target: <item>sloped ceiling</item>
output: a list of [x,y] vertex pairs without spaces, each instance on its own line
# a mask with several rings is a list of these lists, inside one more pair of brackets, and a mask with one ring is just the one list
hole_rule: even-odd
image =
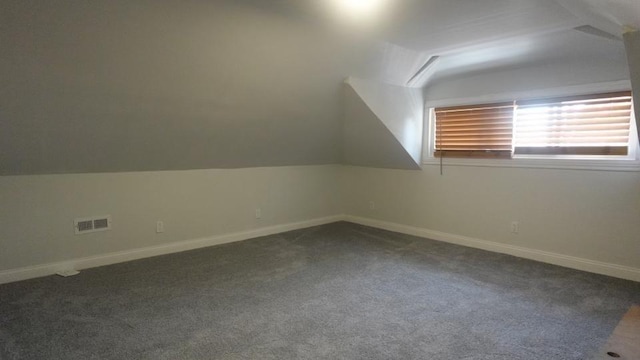
[[2,82],[0,93],[0,161],[2,174],[128,171],[334,163],[339,158],[340,100],[338,91],[358,48],[335,58],[327,58],[326,54],[343,48],[340,38],[323,33],[311,27],[251,8],[207,1],[21,1],[3,1],[0,11],[0,67]]
[[424,101],[422,90],[379,83],[350,77],[345,81],[345,108],[343,146],[343,158],[345,163],[353,165],[406,169],[420,169],[421,162]]
[[352,84],[345,83],[345,119],[343,139],[343,160],[345,164],[363,166],[402,169],[419,169],[420,160],[416,161],[405,149],[403,145],[381,119],[354,88]]
[[[636,0],[592,0],[421,0],[387,1],[387,7],[377,21],[362,23],[337,14],[334,0],[199,0],[77,1],[3,0],[0,4],[0,159],[0,174],[24,174],[160,170],[338,163],[342,157],[342,111],[344,104],[342,82],[349,76],[402,86],[433,56],[440,57],[434,69],[412,86],[422,87],[446,83],[460,77],[522,67],[563,69],[569,66],[586,68],[575,82],[618,80],[628,72],[622,37],[623,25],[640,27]],[[587,24],[613,34],[612,40],[573,29]],[[592,69],[606,63],[611,69],[591,78]]]
[[636,0],[557,0],[558,3],[570,11],[584,22],[590,25],[602,30],[618,36],[631,28],[640,29],[640,3]]

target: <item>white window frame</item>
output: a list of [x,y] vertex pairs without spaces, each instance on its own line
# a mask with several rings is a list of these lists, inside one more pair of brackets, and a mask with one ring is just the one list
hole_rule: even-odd
[[[515,155],[510,159],[455,158],[446,158],[442,159],[444,165],[449,166],[508,167],[589,170],[622,171],[631,171],[640,172],[640,148],[634,109],[632,108],[629,144],[629,153],[625,156],[561,155]],[[629,80],[614,82],[580,86],[505,94],[491,95],[474,98],[456,99],[449,99],[434,101],[426,101],[425,106],[425,119],[422,161],[422,165],[440,165],[441,159],[434,156],[435,144],[435,108],[468,104],[491,103],[516,99],[523,99],[543,97],[554,97],[580,95],[618,91],[628,91],[631,87]]]

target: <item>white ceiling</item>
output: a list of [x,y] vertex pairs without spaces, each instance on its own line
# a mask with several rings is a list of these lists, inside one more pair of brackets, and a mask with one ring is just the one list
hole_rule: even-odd
[[[386,1],[386,7],[377,20],[361,24],[348,17],[337,18],[333,6],[338,0],[280,0],[268,1],[246,0],[239,3],[283,15],[296,20],[327,27],[352,40],[371,42],[370,52],[365,63],[351,69],[353,75],[403,86],[431,56],[437,55],[441,57],[431,79],[478,71],[549,61],[580,61],[585,58],[619,62],[622,67],[626,66],[623,43],[574,31],[575,27],[589,25],[620,39],[624,29],[640,28],[640,1],[636,0],[422,0]],[[413,86],[426,86],[427,78]]]
[[634,0],[558,0],[556,1],[570,11],[579,18],[593,26],[614,34],[618,35],[627,30],[636,30],[640,29],[640,1]]
[[436,75],[432,79],[444,78],[454,75],[461,75],[473,73],[480,71],[494,71],[501,68],[507,68],[518,66],[534,65],[544,63],[567,63],[578,64],[596,59],[608,62],[617,62],[625,67],[625,51],[621,40],[604,39],[576,30],[570,29],[561,31],[519,37],[508,41],[501,41],[486,43],[480,46],[473,46],[465,47],[441,57],[441,62],[437,67]]
[[[423,59],[436,55],[440,57],[431,77],[416,85],[425,86],[428,80],[436,80],[466,73],[553,62],[578,63],[588,61],[616,62],[622,67],[626,67],[624,45],[620,39],[625,26],[640,26],[640,1],[633,1],[529,0],[431,1],[405,2],[403,7],[394,14],[394,21],[382,33],[390,43],[420,52],[414,57]],[[577,31],[573,29],[585,25],[591,26],[617,37],[618,41]],[[399,84],[405,79],[401,77],[391,82]]]

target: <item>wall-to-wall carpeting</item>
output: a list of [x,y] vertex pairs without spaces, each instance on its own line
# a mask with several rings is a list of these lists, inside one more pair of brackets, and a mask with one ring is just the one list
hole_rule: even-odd
[[0,359],[551,359],[589,359],[599,350],[630,306],[640,303],[640,284],[459,246],[442,243],[342,222],[214,247],[87,270],[72,278],[48,277],[0,286]]

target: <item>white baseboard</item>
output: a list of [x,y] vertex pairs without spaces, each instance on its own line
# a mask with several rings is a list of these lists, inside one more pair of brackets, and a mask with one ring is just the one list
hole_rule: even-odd
[[58,262],[0,271],[0,284],[30,279],[54,274],[70,270],[79,270],[129,261],[201,248],[249,239],[257,237],[341,221],[345,221],[415,236],[506,254],[561,266],[610,276],[640,282],[640,269],[532,249],[478,239],[390,222],[348,215],[336,215],[321,218],[265,227],[232,233],[130,250]]
[[138,259],[179,252],[228,243],[299,229],[336,222],[344,219],[344,215],[336,215],[327,217],[259,228],[238,232],[213,236],[209,237],[177,242],[155,246],[123,251],[53,263],[0,271],[0,284],[7,283],[51,275],[70,270],[79,270],[129,261]]
[[565,255],[511,245],[494,242],[421,228],[373,219],[347,215],[343,219],[349,222],[396,232],[455,244],[496,252],[556,265],[604,275],[640,282],[640,269]]

